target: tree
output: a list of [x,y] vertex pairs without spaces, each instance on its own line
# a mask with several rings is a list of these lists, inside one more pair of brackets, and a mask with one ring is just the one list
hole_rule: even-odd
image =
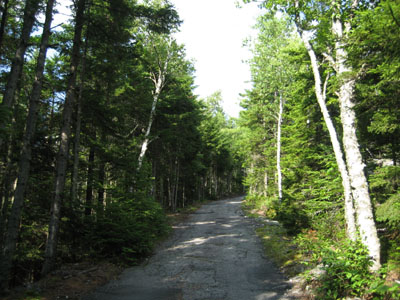
[[148,124],[144,136],[138,160],[137,172],[139,172],[142,166],[143,160],[148,147],[150,133],[156,109],[157,103],[160,97],[160,95],[166,83],[166,79],[172,68],[178,65],[170,60],[177,59],[179,49],[175,41],[174,41],[168,36],[150,34],[144,37],[145,47],[148,51],[144,54],[148,57],[143,58],[149,65],[149,76],[154,85],[154,90],[152,91],[153,99],[151,109],[148,120]]
[[[316,2],[302,1],[269,1],[264,4],[269,8],[280,8],[286,11],[295,23],[311,58],[314,75],[319,74],[319,65],[313,50],[313,46],[318,45],[336,73],[338,84],[337,90],[343,133],[343,148],[346,160],[346,166],[349,176],[359,232],[363,243],[367,246],[374,263],[372,269],[377,270],[380,266],[380,245],[373,216],[367,181],[364,173],[364,169],[355,127],[356,121],[354,106],[354,90],[355,78],[351,67],[348,62],[348,55],[346,49],[346,40],[351,28],[352,11],[362,5],[356,1],[320,1]],[[323,96],[323,91],[319,90],[322,86],[321,82],[316,81],[315,85],[317,98]],[[339,158],[338,165],[342,164]],[[351,203],[347,199],[345,203]],[[331,48],[334,55],[330,53]],[[345,206],[350,208],[350,204]],[[315,43],[312,47],[311,42]]]
[[75,22],[75,28],[72,52],[71,57],[70,72],[64,105],[63,114],[63,122],[60,135],[60,145],[57,160],[57,167],[55,181],[55,188],[51,211],[51,217],[49,227],[49,232],[46,244],[45,259],[42,270],[42,274],[45,275],[53,269],[57,242],[57,236],[59,229],[61,203],[61,199],[64,188],[68,158],[70,133],[71,133],[71,119],[73,107],[75,99],[75,93],[76,81],[80,60],[81,40],[84,23],[84,15],[86,3],[86,0],[79,0],[77,4]]
[[268,18],[265,16],[260,18],[258,25],[259,33],[258,41],[254,46],[254,57],[252,61],[252,79],[255,84],[255,88],[259,91],[261,97],[265,97],[271,107],[270,116],[276,120],[275,130],[276,150],[276,167],[277,181],[278,201],[282,202],[282,181],[281,158],[281,146],[282,126],[285,102],[288,94],[288,88],[292,79],[291,78],[294,71],[293,66],[289,64],[286,55],[285,48],[288,47],[291,39],[291,31],[286,20],[279,20],[275,18]]
[[19,171],[18,178],[11,215],[9,217],[5,243],[1,257],[2,261],[0,270],[2,275],[0,278],[0,288],[7,291],[12,261],[16,246],[22,208],[24,201],[25,192],[29,175],[31,156],[31,147],[36,126],[38,105],[39,103],[42,86],[44,68],[49,39],[53,12],[54,0],[49,0],[47,4],[46,11],[45,22],[43,28],[43,32],[37,62],[35,78],[32,89],[29,102],[29,110],[23,142],[19,165]]
[[[29,39],[34,25],[36,13],[37,13],[41,0],[28,0],[25,4],[23,21],[23,25],[21,31],[21,35],[19,40],[19,44],[14,56],[5,91],[3,96],[2,107],[3,110],[10,110],[13,104],[15,95],[17,89],[17,85],[22,73],[22,69],[24,61],[25,53],[29,43]],[[3,119],[0,123],[0,130],[9,125],[7,123],[10,118],[9,117]],[[0,136],[0,146],[3,144],[4,138]]]

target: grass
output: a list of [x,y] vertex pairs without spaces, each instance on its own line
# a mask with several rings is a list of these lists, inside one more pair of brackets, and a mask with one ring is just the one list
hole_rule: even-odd
[[300,252],[295,242],[292,237],[288,236],[285,229],[280,226],[272,225],[267,225],[260,228],[256,229],[256,233],[261,239],[264,246],[264,251],[265,255],[269,257],[288,277],[293,277],[304,271],[305,268],[303,263],[304,259],[304,255]]
[[[304,260],[308,260],[300,250],[293,236],[289,235],[283,226],[275,224],[271,225],[268,224],[256,229],[256,233],[262,241],[265,255],[269,258],[289,277],[293,277],[304,271],[305,267],[303,263]],[[251,218],[265,218],[265,213],[271,215],[271,212],[268,213],[260,200],[251,198],[250,201],[243,202],[242,209],[246,215]]]

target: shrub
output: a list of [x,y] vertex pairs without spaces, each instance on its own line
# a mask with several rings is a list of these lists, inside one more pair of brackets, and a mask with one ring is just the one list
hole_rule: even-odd
[[319,299],[329,300],[340,299],[349,296],[359,296],[365,293],[373,281],[373,275],[371,274],[369,269],[372,263],[367,250],[360,241],[355,242],[347,241],[344,244],[337,248],[326,248],[322,253],[322,268],[325,272],[319,279],[319,285],[316,290]]
[[367,299],[376,300],[400,300],[400,284],[396,283],[394,283],[390,285],[386,284],[385,279],[386,275],[388,272],[387,268],[383,268],[380,270],[381,276],[376,277],[374,281],[372,282],[368,291],[367,290],[369,298]]
[[126,200],[122,200],[114,202],[108,206],[105,213],[95,222],[94,227],[89,233],[90,246],[93,251],[104,257],[117,257],[127,264],[135,264],[146,255],[150,254],[157,240],[168,232],[168,228],[165,215],[160,205],[154,200],[143,198],[145,199]]
[[297,203],[289,195],[285,194],[281,202],[276,201],[274,205],[275,210],[277,213],[276,218],[287,230],[288,234],[294,235],[299,233],[305,228],[309,228],[309,221],[307,216],[304,210],[301,206],[301,204]]

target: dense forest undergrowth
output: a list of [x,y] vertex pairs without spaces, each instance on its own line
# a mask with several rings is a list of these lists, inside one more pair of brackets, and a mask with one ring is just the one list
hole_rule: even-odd
[[[285,229],[262,228],[259,233],[282,257],[278,259],[292,275],[318,266],[322,269],[321,278],[314,280],[316,299],[339,299],[351,296],[369,299],[397,299],[399,294],[400,244],[399,144],[400,132],[400,6],[398,1],[304,1],[258,1],[264,13],[257,21],[258,38],[245,42],[254,53],[250,62],[253,86],[242,95],[242,111],[238,120],[227,117],[221,107],[221,92],[216,92],[203,100],[194,94],[194,66],[185,56],[185,48],[173,39],[181,23],[178,13],[168,1],[100,0],[76,0],[70,9],[72,17],[59,23],[57,9],[66,8],[52,0],[1,0],[0,47],[1,64],[0,73],[1,100],[0,105],[0,292],[5,293],[12,287],[31,284],[63,265],[91,261],[107,261],[128,265],[136,264],[152,252],[157,241],[170,232],[167,215],[201,202],[247,191],[246,206],[267,218],[278,220]],[[298,260],[306,264],[299,268]]]
[[[97,289],[113,280],[118,280],[122,272],[128,267],[133,265],[117,257],[111,257],[99,258],[95,256],[72,262],[62,262],[50,273],[36,281],[17,286],[10,291],[9,295],[0,298],[6,300],[41,300],[64,299],[81,299]],[[175,226],[183,222],[194,212],[209,201],[202,201],[189,205],[184,208],[178,208],[176,212],[166,212],[166,221],[169,229],[167,234],[155,238],[152,250],[145,256],[137,257],[136,263],[145,264],[150,257],[167,238],[172,235]]]

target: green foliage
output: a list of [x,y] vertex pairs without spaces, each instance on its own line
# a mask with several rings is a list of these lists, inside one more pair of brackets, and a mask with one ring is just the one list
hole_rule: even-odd
[[309,220],[301,204],[296,201],[288,195],[284,194],[283,198],[281,203],[275,200],[274,207],[277,215],[276,218],[286,229],[288,233],[294,235],[300,233],[304,229],[309,227]]
[[93,221],[92,227],[86,237],[91,249],[96,256],[117,258],[125,263],[132,264],[139,262],[142,258],[151,253],[156,242],[169,231],[167,224],[165,215],[160,205],[153,200],[146,198],[142,199],[120,199],[109,206],[104,215]]
[[359,296],[363,294],[367,291],[373,280],[374,276],[370,273],[369,269],[373,262],[369,258],[367,249],[363,246],[361,242],[351,242],[349,241],[339,246],[339,248],[326,248],[322,253],[322,269],[326,272],[318,279],[319,285],[316,290],[319,299],[334,300],[349,296]]
[[400,226],[400,192],[398,192],[398,193],[391,196],[389,198],[386,202],[378,206],[377,210],[376,211],[376,216],[378,221],[384,222],[390,226],[391,228],[399,230]]
[[305,255],[312,253],[313,266],[320,264],[322,272],[317,279],[307,272],[306,278],[316,281],[313,284],[317,299],[332,300],[355,296],[370,299],[394,300],[399,299],[400,284],[395,283],[388,283],[385,278],[389,270],[385,267],[381,268],[377,274],[371,273],[369,268],[372,264],[367,250],[360,241],[353,242],[348,240],[344,240],[333,244],[330,241],[317,238],[313,235],[300,235],[295,239],[300,251],[301,249]]
[[[180,23],[176,10],[166,1],[150,0],[139,3],[135,1],[117,0],[110,5],[104,5],[104,1],[94,0],[86,15],[83,26],[82,45],[78,59],[82,62],[77,70],[76,96],[71,123],[72,132],[60,212],[60,231],[58,235],[56,265],[93,259],[114,259],[130,264],[139,262],[143,257],[150,254],[157,240],[169,231],[164,214],[166,209],[176,210],[206,199],[242,193],[241,151],[237,141],[241,133],[221,109],[221,94],[216,93],[209,102],[199,100],[194,94],[194,66],[186,59],[183,45],[178,45],[174,40],[172,34]],[[14,255],[14,279],[11,285],[17,285],[38,279],[41,267],[54,185],[55,163],[59,145],[59,134],[63,121],[63,110],[70,65],[75,22],[71,21],[52,34],[51,43],[55,48],[54,56],[46,61],[45,78],[38,110],[38,119],[32,147],[31,171],[24,201],[24,209],[17,249]],[[35,42],[30,47],[19,85],[20,92],[11,110],[0,107],[0,118],[14,119],[12,126],[0,129],[0,136],[4,142],[0,151],[1,160],[0,179],[1,203],[13,193],[12,184],[18,174],[17,167],[28,107],[28,100],[36,65]],[[21,27],[21,1],[11,1],[12,14],[8,16],[3,44],[1,86],[6,89],[7,74]],[[141,171],[136,173],[140,146],[149,121],[149,114],[152,104],[154,85],[149,77],[157,75],[158,69],[167,58],[169,62],[153,123],[148,150]],[[2,211],[1,221],[7,224],[11,211],[9,203]],[[2,225],[0,236],[4,236]]]
[[245,200],[242,205],[242,207],[246,210],[248,214],[252,215],[251,211],[255,211],[262,212],[265,217],[271,219],[276,219],[276,211],[274,207],[273,202],[270,198],[266,198],[262,195],[252,194],[246,196]]
[[400,298],[400,285],[399,283],[395,283],[387,284],[385,280],[386,275],[388,271],[386,268],[381,268],[379,276],[376,276],[374,280],[371,284],[367,292],[369,299],[376,300],[399,300]]

